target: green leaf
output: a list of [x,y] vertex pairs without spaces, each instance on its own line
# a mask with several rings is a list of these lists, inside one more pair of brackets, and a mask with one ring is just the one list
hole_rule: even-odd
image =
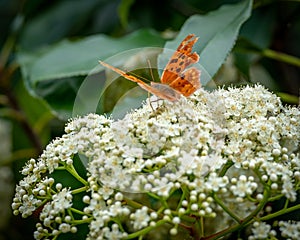
[[273,32],[275,27],[276,21],[275,22],[276,13],[274,10],[270,9],[269,11],[265,11],[265,9],[260,9],[260,11],[257,10],[253,12],[253,13],[249,19],[242,27],[240,32],[240,36],[246,39],[254,45],[262,49],[267,48],[270,46],[272,39]]
[[58,1],[57,4],[53,4],[51,8],[46,8],[45,12],[37,17],[32,19],[29,19],[24,28],[21,35],[19,44],[24,48],[29,49],[35,49],[43,44],[48,44],[57,41],[66,36],[72,34],[82,27],[88,20],[93,10],[104,1],[84,0],[79,0],[75,1]]
[[[35,155],[40,151],[42,146],[49,142],[50,138],[50,125],[49,123],[53,116],[43,102],[36,99],[29,95],[22,81],[17,81],[15,85],[13,90],[18,106],[22,111],[28,123],[28,127],[24,127],[22,123],[18,121],[13,121],[13,130],[12,134],[13,138],[13,148],[14,152],[22,151],[23,155],[15,154],[13,160],[18,160],[16,164],[22,164],[24,163],[18,162],[24,158],[25,149],[34,149],[31,156]],[[36,136],[33,136],[28,128],[31,128],[31,132],[35,132]]]
[[121,38],[115,39],[102,34],[92,36],[76,41],[64,40],[48,48],[36,53],[23,52],[21,51],[18,55],[19,62],[26,80],[31,86],[35,86],[41,82],[60,78],[86,75],[98,64],[98,60],[107,58],[119,52],[135,48],[150,46],[160,47],[163,43],[162,38],[154,32],[149,30],[141,30]]
[[[154,47],[159,47],[163,46],[164,42],[160,35],[153,31],[143,29],[118,39],[112,38],[105,35],[96,35],[81,39],[76,41],[64,40],[52,46],[33,52],[28,52],[20,51],[17,56],[26,85],[31,94],[43,98],[51,107],[54,113],[61,118],[65,119],[72,116],[73,104],[82,81],[95,67],[99,66],[98,60],[103,60],[120,52],[137,48],[153,46]],[[91,92],[90,96],[100,94],[103,83],[98,78],[93,80],[94,84],[93,89],[89,89]]]
[[[237,68],[249,82],[250,78],[250,71],[251,63],[255,61],[254,60],[258,58],[257,52],[258,53],[262,51],[258,46],[253,43],[242,37],[240,38],[239,38],[235,47],[234,46],[235,65]],[[249,54],[249,51],[253,53]]]
[[[236,59],[235,63],[237,67],[244,76],[248,79],[250,78],[249,72],[252,63],[257,61],[260,56],[257,53],[261,52],[261,50],[269,47],[271,43],[275,22],[275,13],[270,9],[269,11],[265,11],[265,9],[258,9],[254,11],[251,17],[242,27],[240,33],[240,38],[236,45],[235,50],[235,55]],[[240,52],[241,50],[244,51],[246,50],[248,52]]]
[[125,28],[126,27],[128,23],[128,19],[129,13],[130,8],[135,1],[136,0],[121,0],[121,1],[118,8],[118,12],[122,26]]
[[262,48],[257,45],[248,39],[244,38],[240,38],[237,43],[238,43],[235,48],[236,65],[241,72],[247,77],[249,74],[249,70],[251,66],[251,64],[255,59],[255,63],[259,57],[265,57],[286,63],[293,65],[297,67],[300,67],[300,58],[287,54],[280,52],[275,51],[267,48]]
[[[178,45],[187,35],[192,33],[199,37],[199,41],[195,44],[194,49],[196,52],[200,53],[200,60],[199,62],[202,67],[202,72],[201,81],[203,85],[207,84],[216,73],[224,61],[234,45],[238,35],[241,26],[249,17],[251,13],[252,0],[246,0],[232,5],[222,5],[220,8],[205,15],[195,15],[191,17],[186,21],[177,37],[172,41],[167,42],[164,48],[171,49],[176,49]],[[160,56],[160,69],[166,64],[164,56]]]

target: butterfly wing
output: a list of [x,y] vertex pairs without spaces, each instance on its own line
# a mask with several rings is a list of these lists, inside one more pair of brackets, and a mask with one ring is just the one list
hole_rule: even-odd
[[199,89],[201,85],[200,82],[200,77],[201,71],[196,68],[192,67],[183,72],[182,74],[178,75],[178,77],[169,84],[170,87],[175,90],[179,92],[186,97],[190,96],[192,94],[198,89]]
[[[177,50],[172,56],[166,66],[163,72],[161,80],[162,83],[170,85],[173,81],[177,81],[179,80],[177,79],[182,77],[180,76],[185,69],[190,65],[199,61],[199,56],[196,52],[192,53],[192,50],[193,46],[198,39],[199,38],[194,38],[195,34],[190,34],[181,42],[177,49]],[[195,70],[191,71],[195,73]],[[181,79],[181,83],[183,80],[185,79]]]
[[[169,87],[168,85],[156,83],[156,85],[153,81],[153,86],[151,86],[145,83],[141,80],[134,76],[130,75],[123,71],[104,62],[100,61],[99,62],[99,63],[108,68],[114,71],[122,76],[127,79],[134,82],[138,83],[139,86],[145,90],[153,94],[162,99],[165,99],[171,101],[175,101],[179,99],[180,97],[180,93]],[[160,86],[160,85],[164,85],[165,86]]]
[[109,68],[110,69],[119,74],[125,78],[131,81],[142,84],[146,84],[141,80],[139,79],[134,76],[128,74],[120,69],[117,68],[102,61],[99,61],[99,63],[105,67]]
[[178,100],[181,96],[181,94],[185,96],[189,96],[197,90],[200,86],[200,72],[197,68],[193,68],[185,69],[190,65],[199,61],[199,56],[196,52],[192,53],[193,46],[198,39],[199,38],[194,38],[194,34],[190,34],[184,39],[178,47],[176,52],[174,53],[163,72],[161,80],[161,83],[157,83],[151,82],[151,86],[145,83],[139,79],[134,76],[130,75],[125,72],[106,63],[101,61],[99,63],[108,68],[114,71],[129,80],[137,83],[140,87],[162,99],[165,99],[170,101],[174,101]]

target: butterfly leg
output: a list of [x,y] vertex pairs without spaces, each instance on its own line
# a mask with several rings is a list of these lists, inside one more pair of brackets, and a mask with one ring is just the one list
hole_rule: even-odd
[[153,109],[152,101],[150,99],[151,96],[149,92],[148,93],[148,98],[149,104],[153,112],[155,112],[154,107]]

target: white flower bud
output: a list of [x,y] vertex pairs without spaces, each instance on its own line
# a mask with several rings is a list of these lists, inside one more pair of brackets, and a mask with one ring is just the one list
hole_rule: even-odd
[[63,187],[61,183],[57,183],[55,186],[55,188],[58,190],[56,191],[60,191],[62,188]]
[[197,211],[198,209],[198,204],[195,203],[191,205],[191,210],[193,211]]
[[83,202],[87,204],[91,203],[90,202],[90,196],[86,195],[83,197]]
[[115,199],[115,200],[120,201],[124,200],[123,199],[123,194],[119,192],[117,194],[116,192]]
[[178,231],[176,228],[171,228],[170,230],[170,234],[173,235],[177,235]]

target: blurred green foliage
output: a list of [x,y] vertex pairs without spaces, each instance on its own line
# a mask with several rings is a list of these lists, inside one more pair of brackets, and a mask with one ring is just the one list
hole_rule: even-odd
[[[278,94],[287,104],[298,104],[300,83],[300,24],[300,1],[259,0],[254,2],[250,10],[247,6],[252,1],[216,0],[209,1],[201,0],[78,0],[47,1],[35,0],[21,1],[17,0],[0,0],[1,31],[0,42],[0,117],[8,122],[2,128],[9,130],[10,137],[3,135],[1,144],[9,147],[10,154],[0,155],[0,167],[9,167],[14,177],[9,180],[12,184],[20,179],[19,171],[26,160],[39,155],[46,144],[54,137],[62,134],[64,121],[72,115],[74,102],[83,81],[87,75],[97,64],[98,59],[104,60],[123,51],[144,47],[175,48],[179,41],[188,33],[194,33],[200,37],[199,44],[194,49],[199,52],[203,64],[214,78],[216,85],[236,85],[260,82]],[[32,239],[34,217],[24,223],[19,217],[12,217],[8,215],[6,223],[0,226],[0,239]],[[114,88],[113,92],[103,94],[105,106],[95,106],[100,113],[109,112],[121,94]],[[226,5],[231,6],[245,5],[235,18],[235,22],[225,23],[228,15],[220,16],[218,11]],[[113,58],[120,65],[124,65],[128,59],[126,55]],[[131,88],[135,85],[124,81],[119,87],[123,89]],[[99,82],[93,88],[105,89],[107,82]],[[8,194],[7,203],[0,204],[2,208],[9,208],[11,194]],[[90,75],[94,79],[103,79],[100,73]],[[86,97],[86,104],[92,95],[99,95],[99,90]],[[132,100],[122,101],[124,105],[132,106]],[[203,19],[208,22],[199,25]],[[9,183],[0,181],[0,185]],[[239,31],[239,26],[246,20]],[[168,41],[177,37],[174,41]]]

